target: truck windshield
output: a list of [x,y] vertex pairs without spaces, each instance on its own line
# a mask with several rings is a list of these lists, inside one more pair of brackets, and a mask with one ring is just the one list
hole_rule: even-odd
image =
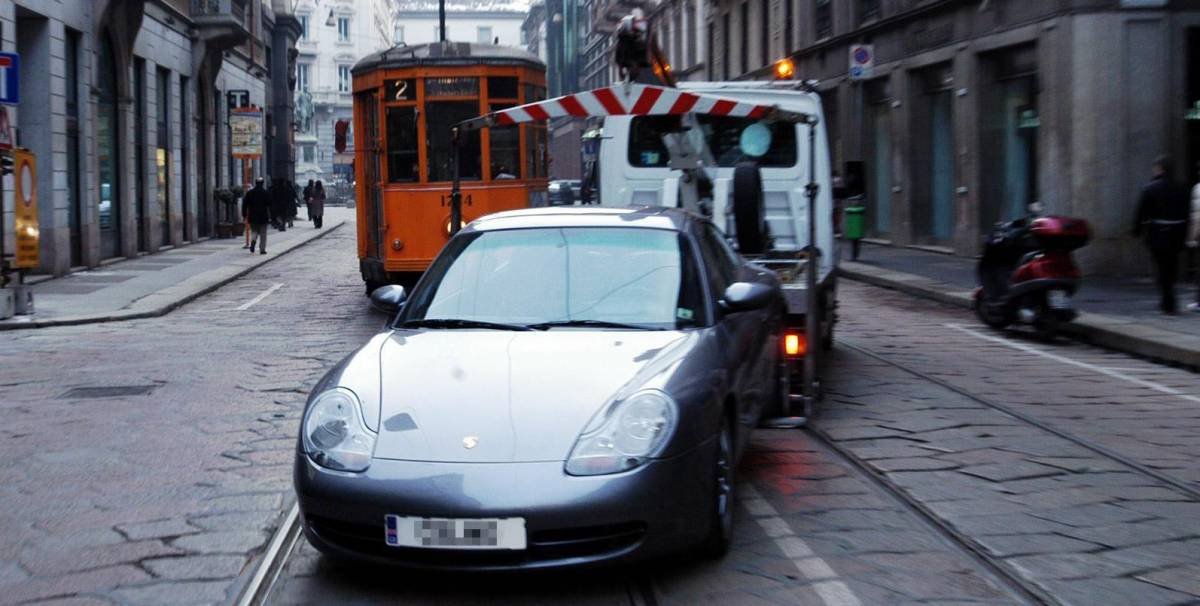
[[[671,116],[641,116],[633,118],[630,128],[628,159],[630,165],[641,168],[655,168],[668,167],[669,155],[661,136],[672,129],[672,124],[678,125],[678,118]],[[696,117],[704,132],[705,139],[719,166],[731,167],[740,161],[753,159],[742,152],[739,145],[739,137],[746,127],[759,121],[750,118],[701,115]],[[770,147],[764,155],[757,159],[760,166],[778,168],[795,166],[797,160],[796,125],[784,122],[766,123],[772,135]]]
[[454,239],[431,267],[428,275],[401,318],[401,323],[441,320],[484,322],[548,329],[552,328],[622,326],[643,329],[677,329],[696,325],[703,320],[704,308],[698,273],[683,236],[675,231],[640,228],[570,228],[554,227],[481,232]]

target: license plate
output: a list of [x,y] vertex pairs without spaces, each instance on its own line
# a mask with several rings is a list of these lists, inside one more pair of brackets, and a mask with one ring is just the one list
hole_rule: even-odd
[[385,539],[388,546],[439,549],[497,549],[522,550],[526,548],[525,520],[520,518],[445,519],[386,515],[385,520]]
[[1071,299],[1064,290],[1050,290],[1048,293],[1048,303],[1051,308],[1058,309],[1067,309],[1071,307]]

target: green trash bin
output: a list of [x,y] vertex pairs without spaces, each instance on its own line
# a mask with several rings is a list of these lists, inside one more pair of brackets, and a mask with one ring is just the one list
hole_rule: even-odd
[[843,230],[843,236],[847,239],[851,241],[851,256],[852,260],[858,260],[860,249],[860,242],[864,235],[865,206],[849,206],[844,209]]

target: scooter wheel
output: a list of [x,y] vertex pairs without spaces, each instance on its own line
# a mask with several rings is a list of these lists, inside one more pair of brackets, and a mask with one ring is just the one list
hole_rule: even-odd
[[974,306],[977,317],[987,326],[994,329],[1003,329],[1010,325],[1013,321],[1012,315],[1001,312],[990,311],[990,306],[977,298]]

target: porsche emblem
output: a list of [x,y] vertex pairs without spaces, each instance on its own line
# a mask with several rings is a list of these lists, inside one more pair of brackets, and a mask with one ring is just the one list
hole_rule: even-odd
[[463,447],[467,449],[472,449],[478,445],[479,439],[477,436],[465,436],[462,440]]

